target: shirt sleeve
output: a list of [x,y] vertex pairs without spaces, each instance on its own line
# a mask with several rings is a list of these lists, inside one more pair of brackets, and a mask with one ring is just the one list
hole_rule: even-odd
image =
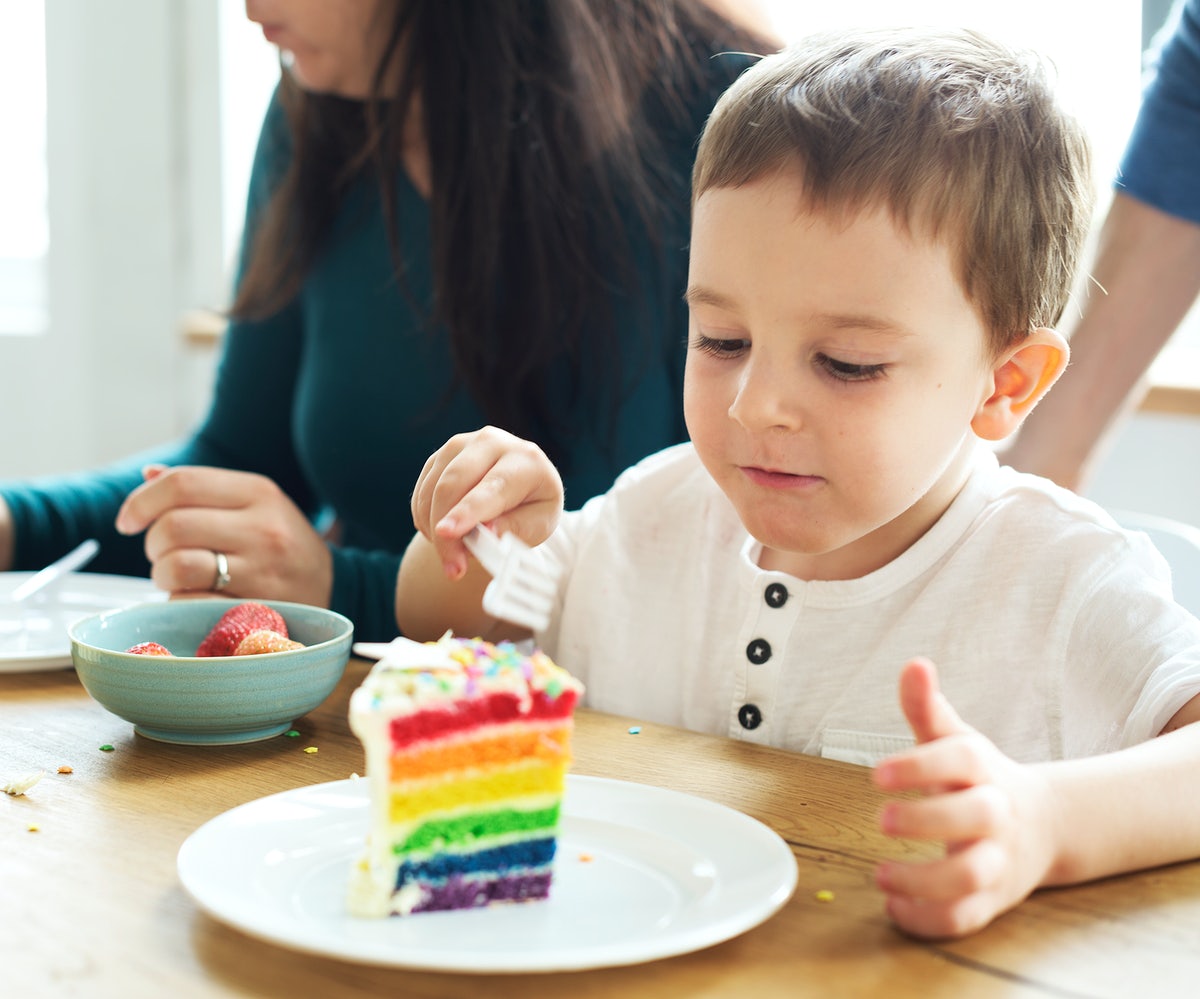
[[1200,0],[1186,0],[1171,32],[1159,50],[1121,165],[1116,185],[1117,189],[1165,212],[1193,222],[1200,222]]
[[1096,564],[1089,578],[1091,583],[1074,623],[1067,660],[1078,665],[1067,675],[1064,693],[1070,709],[1064,711],[1064,757],[1084,756],[1134,745],[1156,736],[1182,706],[1200,691],[1200,622],[1174,601],[1171,591],[1170,568],[1148,539],[1133,534],[1110,554],[1107,564]]

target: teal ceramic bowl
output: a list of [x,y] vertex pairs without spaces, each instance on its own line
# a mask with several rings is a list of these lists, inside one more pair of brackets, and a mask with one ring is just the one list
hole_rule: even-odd
[[[106,709],[132,723],[137,733],[162,742],[216,745],[255,742],[286,732],[295,720],[323,703],[338,683],[349,659],[353,627],[347,618],[330,610],[286,602],[260,601],[277,610],[287,623],[290,636],[305,647],[288,651],[256,655],[198,658],[193,653],[222,614],[241,600],[216,598],[139,604],[90,616],[75,623],[69,630],[72,659],[80,681],[91,696]],[[156,641],[175,653],[175,657],[128,654],[124,650],[145,641]]]

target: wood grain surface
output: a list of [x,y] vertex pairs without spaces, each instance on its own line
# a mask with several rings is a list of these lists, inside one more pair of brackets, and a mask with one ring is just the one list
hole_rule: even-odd
[[791,845],[799,866],[798,891],[776,916],[740,937],[698,952],[640,965],[561,974],[471,975],[435,974],[357,964],[300,953],[255,940],[201,913],[178,883],[175,855],[191,831],[228,809],[267,794],[347,777],[363,769],[362,749],[347,727],[347,703],[370,664],[352,659],[341,685],[319,709],[295,723],[300,736],[234,747],[185,747],[152,742],[92,701],[71,671],[0,675],[0,784],[38,769],[47,775],[24,796],[0,795],[0,997],[319,997],[382,996],[439,999],[525,997],[834,997],[1167,997],[1200,995],[1200,864],[1190,864],[1038,894],[979,934],[963,941],[932,943],[908,939],[889,924],[873,881],[873,867],[884,856],[918,855],[920,847],[888,840],[877,831],[880,797],[861,768],[585,711],[578,714],[573,772],[668,787],[732,806],[768,824]]

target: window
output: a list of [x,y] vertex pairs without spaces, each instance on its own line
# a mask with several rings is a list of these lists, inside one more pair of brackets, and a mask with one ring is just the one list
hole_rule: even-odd
[[5,133],[5,148],[0,160],[0,234],[0,335],[42,333],[47,326],[47,255],[50,244],[47,208],[46,125],[46,56],[43,0],[26,0],[22,3],[7,4],[0,13],[0,94],[9,95],[1,119]]
[[222,197],[222,247],[227,268],[234,265],[240,241],[250,170],[263,116],[280,75],[278,51],[264,39],[258,25],[247,21],[244,0],[220,0],[219,12],[220,122]]

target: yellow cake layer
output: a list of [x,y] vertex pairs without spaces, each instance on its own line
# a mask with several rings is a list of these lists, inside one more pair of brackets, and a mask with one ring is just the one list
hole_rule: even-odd
[[454,776],[442,781],[429,781],[417,786],[393,787],[390,797],[389,817],[392,823],[408,822],[431,812],[440,812],[463,806],[466,802],[475,807],[529,795],[561,793],[567,768],[567,760],[541,762],[507,768],[490,773]]
[[447,772],[501,766],[526,758],[553,761],[563,758],[569,750],[570,725],[557,724],[549,727],[508,726],[493,728],[470,738],[427,743],[421,748],[392,755],[390,763],[390,779],[394,782],[405,780],[418,780]]

